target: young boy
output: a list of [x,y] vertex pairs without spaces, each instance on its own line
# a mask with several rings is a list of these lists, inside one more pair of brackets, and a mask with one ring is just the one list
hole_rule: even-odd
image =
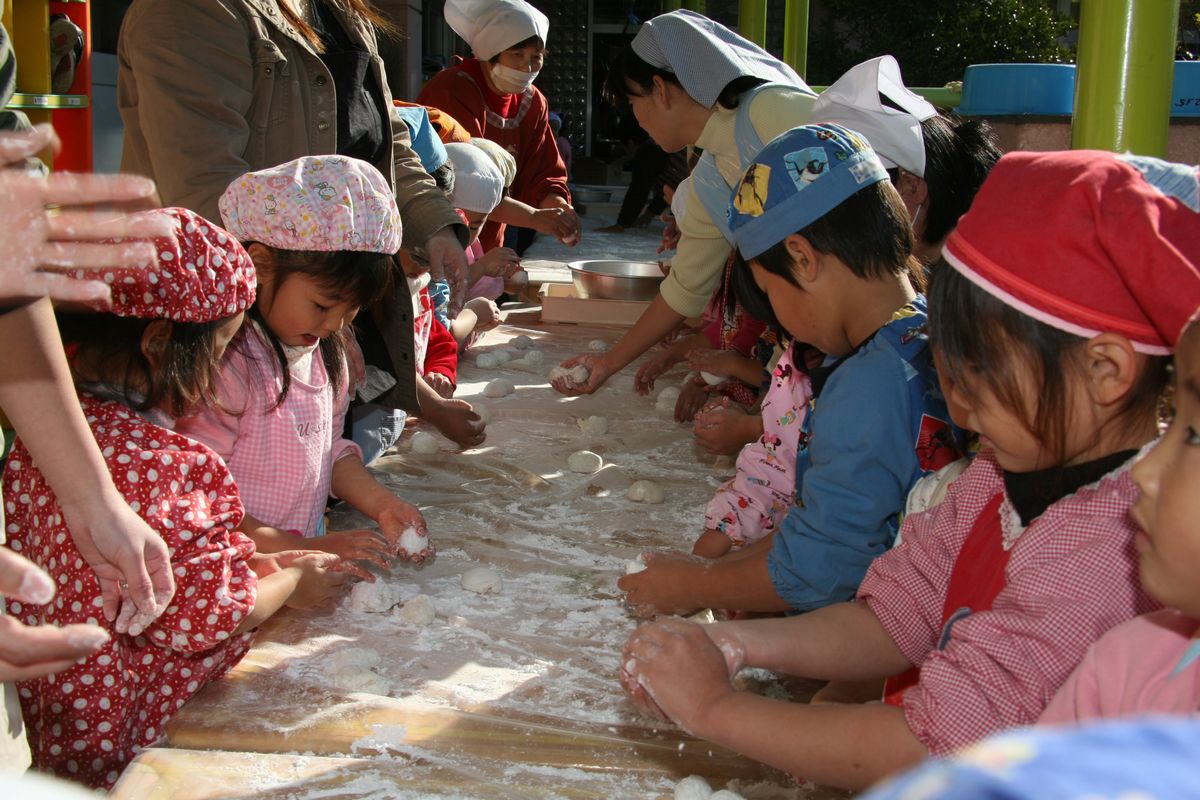
[[619,581],[630,605],[642,612],[672,613],[707,607],[755,612],[806,611],[852,598],[870,562],[893,543],[908,490],[923,473],[939,468],[958,456],[927,344],[925,302],[912,286],[912,231],[902,203],[874,152],[861,137],[836,126],[816,126],[817,135],[796,138],[809,144],[768,163],[751,164],[732,198],[729,213],[735,242],[752,273],[741,284],[753,282],[771,298],[746,296],[745,306],[763,319],[772,313],[794,337],[829,355],[811,374],[813,394],[801,432],[796,461],[796,502],[773,535],[720,560],[706,563],[665,556],[648,556],[647,569]]

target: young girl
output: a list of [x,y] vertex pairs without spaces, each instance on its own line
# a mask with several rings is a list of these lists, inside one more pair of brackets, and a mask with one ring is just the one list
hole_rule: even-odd
[[[400,247],[401,226],[393,195],[379,172],[361,160],[338,156],[306,157],[266,170],[245,174],[231,184],[219,202],[228,229],[246,245],[259,276],[259,297],[226,357],[218,387],[219,404],[180,422],[179,429],[212,447],[228,463],[247,509],[241,527],[264,553],[304,546],[387,567],[394,552],[418,562],[429,553],[425,523],[419,512],[378,483],[365,468],[358,447],[342,437],[350,381],[344,355],[348,326],[360,308],[380,296],[388,287],[394,268],[392,257]],[[378,523],[380,530],[325,532],[324,511],[330,496],[344,500]],[[371,579],[368,571],[355,568],[362,577]],[[401,543],[403,532],[414,529]]]
[[44,605],[10,601],[9,612],[31,626],[82,623],[104,626],[112,637],[91,656],[54,675],[18,683],[35,767],[95,787],[111,787],[135,752],[158,741],[170,717],[204,685],[226,673],[249,648],[252,629],[285,604],[303,608],[329,600],[338,593],[347,575],[332,570],[338,559],[327,554],[281,553],[273,561],[254,556],[254,544],[237,530],[244,511],[232,478],[221,459],[206,447],[171,430],[172,418],[209,399],[222,353],[254,298],[254,269],[246,253],[231,235],[187,210],[167,209],[148,213],[175,223],[176,235],[155,239],[158,259],[146,269],[106,271],[113,292],[110,314],[62,316],[61,322],[83,410],[116,485],[130,506],[166,541],[178,590],[165,613],[138,636],[122,634],[101,614],[102,590],[65,525],[61,504],[19,439],[3,475],[11,547],[49,571],[59,589],[53,601]]
[[[1134,540],[1140,559],[1140,581],[1149,594],[1170,608],[1129,621],[1113,629],[1094,645],[1040,718],[1042,723],[1066,723],[1097,718],[1155,713],[1200,713],[1200,534],[1197,529],[1200,468],[1200,333],[1200,324],[1195,316],[1180,338],[1175,357],[1174,418],[1164,436],[1130,471],[1140,492],[1131,514],[1141,531]],[[1172,187],[1155,182],[1200,212],[1200,186],[1196,168],[1129,157],[1130,161],[1150,175],[1173,176],[1179,181]],[[1200,213],[1176,215],[1185,228],[1176,231],[1182,256],[1200,268]]]
[[[1195,213],[1149,184],[1135,164],[1110,153],[1078,151],[1063,153],[1013,153],[1002,157],[951,237],[930,289],[930,334],[958,423],[981,434],[986,445],[936,508],[907,518],[902,543],[874,561],[853,603],[838,604],[799,617],[699,626],[672,619],[641,627],[626,645],[622,680],[638,702],[655,707],[694,733],[822,784],[861,788],[930,754],[944,755],[1000,729],[1033,722],[1094,640],[1108,628],[1156,606],[1133,580],[1132,546],[1136,532],[1128,514],[1136,493],[1128,468],[1135,451],[1155,436],[1157,405],[1168,378],[1166,357],[1183,322],[1200,303]],[[733,691],[728,678],[745,664],[824,679],[871,680],[917,671],[882,704],[805,706]]]
[[725,214],[728,196],[752,158],[766,142],[808,120],[815,96],[794,70],[759,47],[703,15],[679,9],[644,22],[631,43],[615,57],[609,69],[605,90],[617,103],[629,103],[639,124],[666,153],[695,145],[705,152],[691,174],[686,216],[680,225],[681,235],[671,269],[650,307],[622,339],[604,355],[581,355],[564,362],[564,366],[585,365],[591,374],[582,386],[559,380],[554,387],[565,394],[591,393],[675,328],[683,319],[699,315],[718,285],[732,239]]

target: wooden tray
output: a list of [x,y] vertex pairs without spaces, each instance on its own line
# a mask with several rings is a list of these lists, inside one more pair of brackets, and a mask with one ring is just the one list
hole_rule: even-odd
[[582,299],[576,296],[573,284],[543,283],[539,292],[542,306],[541,319],[546,322],[599,325],[631,326],[638,320],[649,306],[651,301],[630,301],[591,299]]

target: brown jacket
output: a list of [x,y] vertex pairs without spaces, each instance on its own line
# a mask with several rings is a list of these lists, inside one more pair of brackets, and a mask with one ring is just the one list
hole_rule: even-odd
[[[231,181],[239,175],[302,157],[336,153],[336,101],[334,81],[318,55],[283,17],[276,0],[135,0],[124,19],[118,45],[118,103],[125,127],[122,169],[154,178],[164,205],[186,207],[219,222],[217,200]],[[452,225],[464,245],[467,240],[466,228],[412,151],[406,124],[392,116],[392,148],[376,167],[393,183],[403,224],[405,250],[420,249],[432,234]],[[398,280],[399,293],[392,304],[396,318],[384,336],[396,370],[405,409],[416,410],[415,371],[412,360],[411,302],[404,280]],[[373,29],[367,22],[331,3],[351,37],[363,44],[373,57],[372,72],[390,109],[391,97]]]

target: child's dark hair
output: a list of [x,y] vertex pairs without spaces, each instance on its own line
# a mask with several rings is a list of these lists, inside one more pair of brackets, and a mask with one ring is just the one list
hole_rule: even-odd
[[[351,251],[292,251],[261,245],[270,252],[270,279],[277,291],[292,276],[302,274],[314,280],[323,292],[337,299],[363,307],[373,305],[392,287],[398,269],[390,255],[371,252]],[[331,386],[338,387],[344,375],[346,342],[353,333],[347,328],[320,341],[319,349]],[[282,385],[274,407],[282,405],[290,388],[291,378],[286,355],[281,342],[267,326],[257,300],[248,313],[258,324],[258,332],[274,351]],[[245,344],[240,338],[230,346],[244,348]]]
[[[824,215],[797,232],[819,252],[835,256],[861,279],[868,280],[907,272],[919,290],[924,290],[923,270],[911,256],[913,237],[910,221],[902,200],[892,184],[885,180],[860,189]],[[793,261],[783,240],[753,259],[764,269],[782,277],[798,287],[793,271]]]
[[934,115],[921,123],[926,159],[925,175],[930,201],[926,210],[925,228],[921,238],[926,244],[940,243],[956,225],[958,220],[968,209],[975,195],[992,167],[1001,156],[993,130],[985,120],[967,120],[953,113]]
[[[519,50],[529,46],[533,46],[544,49],[545,45],[544,41],[540,37],[535,34],[521,41],[504,48],[501,52],[512,50]],[[494,64],[498,62],[501,53],[497,53],[488,60],[488,62]]]
[[[618,106],[629,105],[630,85],[639,86],[641,96],[649,92],[653,85],[653,78],[658,77],[666,82],[682,87],[674,72],[653,66],[638,56],[631,46],[627,45],[619,51],[610,65],[602,94],[608,102]],[[766,83],[765,79],[753,76],[741,76],[730,81],[718,95],[717,104],[728,109],[737,108],[742,94],[759,85]]]
[[[219,365],[216,350],[216,332],[223,320],[205,323],[169,322],[171,330],[162,352],[159,368],[153,368],[142,351],[143,336],[148,326],[156,320],[121,317],[99,313],[75,313],[56,311],[61,336],[71,355],[72,365],[85,364],[86,374],[76,374],[77,381],[99,379],[114,389],[121,391],[124,403],[137,411],[166,406],[174,417],[194,409],[215,404]],[[135,387],[146,387],[143,393]]]
[[[931,344],[939,358],[944,380],[948,380],[968,399],[985,389],[1024,422],[1026,427],[1051,454],[1055,465],[1063,465],[1066,458],[1066,434],[1070,402],[1069,391],[1071,377],[1084,367],[1084,339],[1039,321],[992,296],[941,259],[932,266],[929,293],[929,331]],[[1148,357],[1147,364],[1118,411],[1114,424],[1145,415],[1154,418],[1169,380],[1169,357]],[[1027,410],[1015,367],[1022,362],[1030,367],[1035,385],[1036,409]]]

